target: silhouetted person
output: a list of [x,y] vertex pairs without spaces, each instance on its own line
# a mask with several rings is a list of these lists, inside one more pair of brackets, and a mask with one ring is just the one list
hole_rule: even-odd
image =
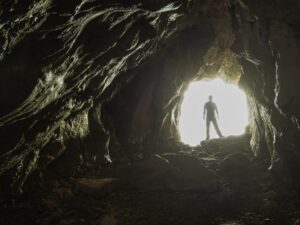
[[209,140],[210,136],[210,123],[212,122],[216,131],[219,136],[219,137],[223,137],[217,123],[216,116],[217,115],[218,117],[218,112],[216,104],[212,101],[213,98],[210,94],[209,99],[209,101],[205,103],[204,107],[203,116],[204,120],[206,117],[206,140]]

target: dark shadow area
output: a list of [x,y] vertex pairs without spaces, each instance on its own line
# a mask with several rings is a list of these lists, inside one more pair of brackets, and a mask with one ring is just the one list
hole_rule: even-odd
[[[46,182],[34,193],[23,197],[23,201],[31,204],[20,204],[17,208],[10,206],[1,210],[1,218],[13,224],[98,224],[171,224],[194,225],[199,224],[216,225],[225,224],[246,225],[271,224],[275,225],[294,224],[297,220],[297,204],[291,191],[285,185],[277,180],[276,175],[266,170],[263,162],[253,156],[249,148],[249,133],[242,136],[235,136],[203,142],[201,146],[192,148],[179,144],[170,146],[162,143],[151,146],[147,145],[132,145],[132,159],[130,164],[125,163],[99,171],[90,171],[83,176],[69,179],[57,179]],[[13,211],[15,218],[9,218]]]

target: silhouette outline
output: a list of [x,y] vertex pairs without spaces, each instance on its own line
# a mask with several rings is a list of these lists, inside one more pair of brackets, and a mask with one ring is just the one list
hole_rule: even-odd
[[210,100],[204,104],[203,117],[204,121],[206,118],[206,140],[209,140],[210,138],[210,123],[213,123],[213,125],[219,137],[223,137],[218,125],[216,115],[219,117],[218,112],[217,106],[213,101],[213,96],[211,95],[209,95],[208,99]]

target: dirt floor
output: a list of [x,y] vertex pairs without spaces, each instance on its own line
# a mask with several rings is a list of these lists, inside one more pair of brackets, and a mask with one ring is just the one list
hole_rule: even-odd
[[286,181],[279,180],[277,175],[265,168],[263,163],[249,151],[247,137],[229,137],[207,142],[202,142],[200,146],[194,148],[180,145],[165,146],[161,144],[146,146],[141,145],[133,147],[135,153],[128,162],[98,171],[90,171],[83,176],[79,177],[53,179],[43,184],[31,193],[27,193],[19,201],[12,204],[3,205],[0,212],[1,224],[24,225],[48,225],[52,224],[65,225],[222,225],[295,225],[300,224],[300,215],[298,199]]

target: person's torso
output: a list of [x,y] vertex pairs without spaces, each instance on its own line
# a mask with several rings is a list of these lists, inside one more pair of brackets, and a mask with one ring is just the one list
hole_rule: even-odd
[[207,118],[214,118],[215,116],[215,111],[216,107],[215,103],[211,102],[207,102],[205,106],[207,111]]

